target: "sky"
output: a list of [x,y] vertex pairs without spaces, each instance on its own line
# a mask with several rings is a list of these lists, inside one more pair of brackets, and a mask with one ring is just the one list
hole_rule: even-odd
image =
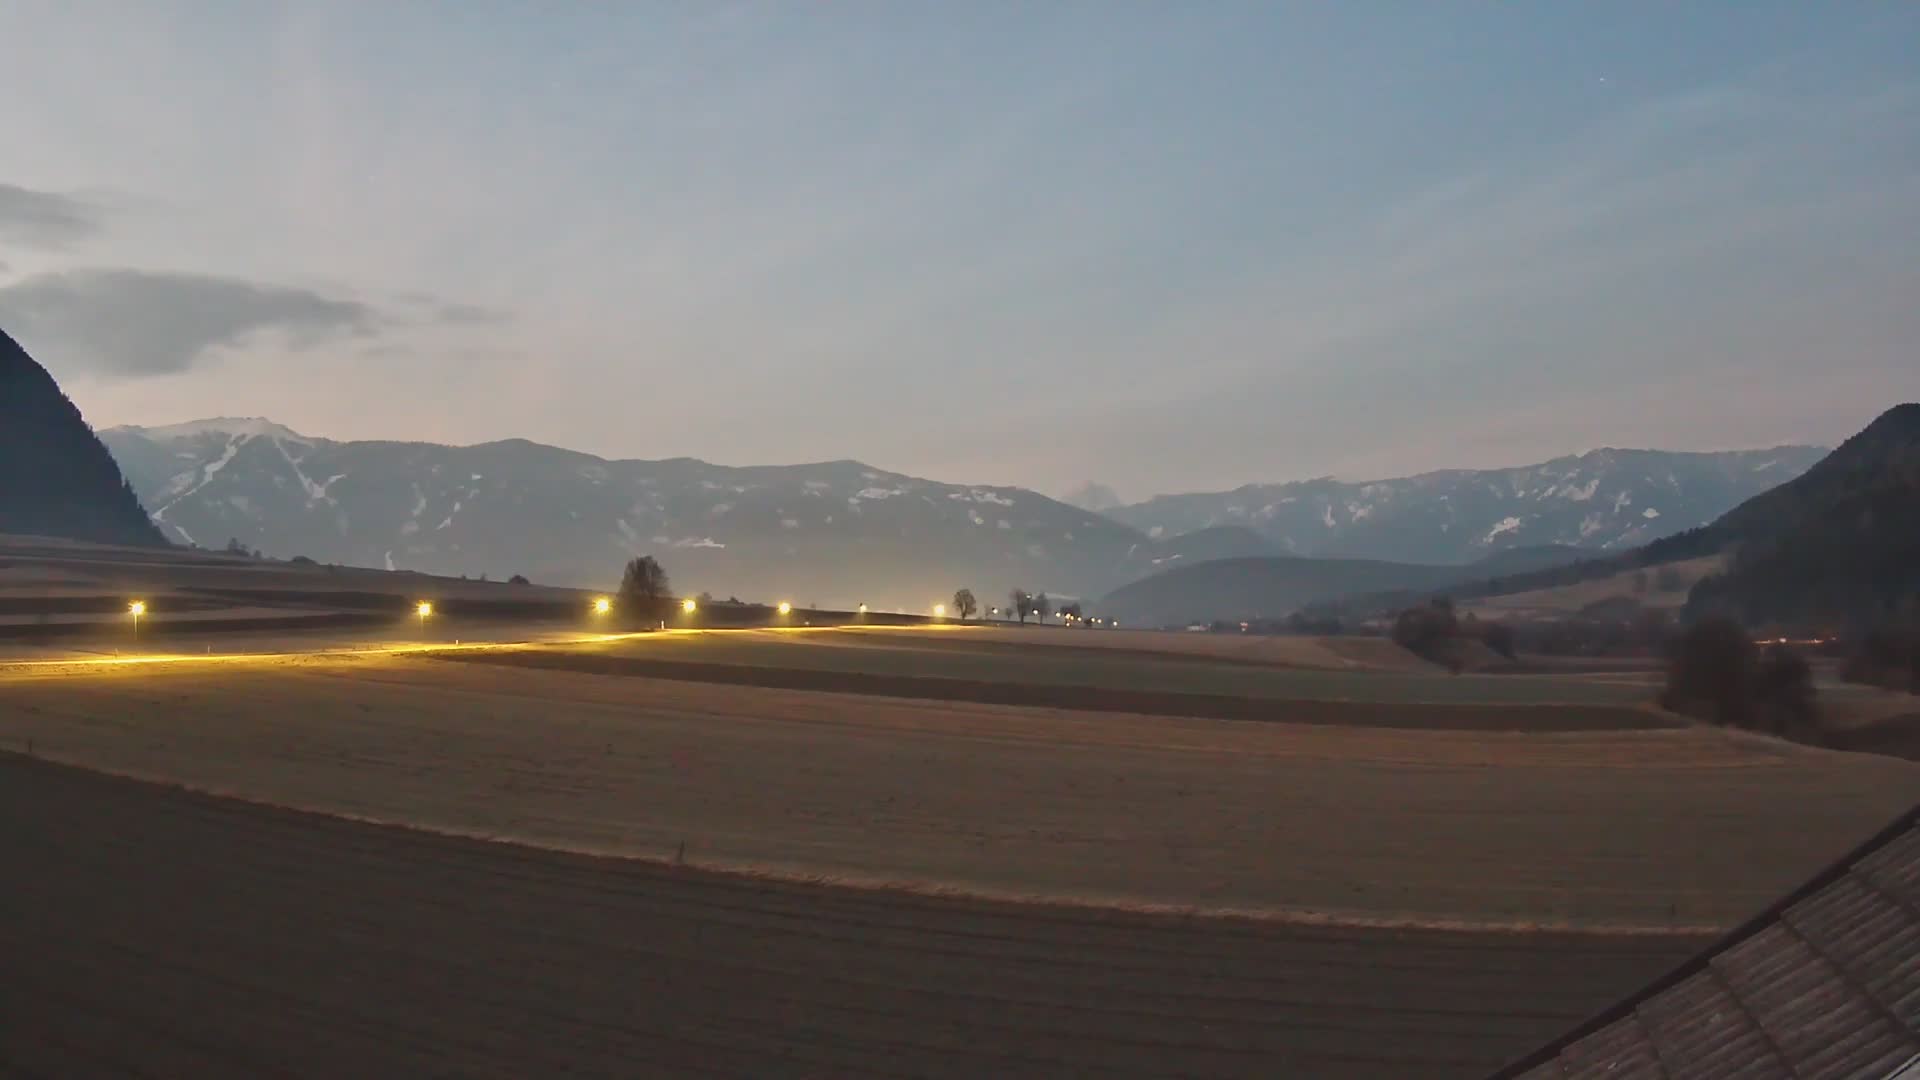
[[313,436],[470,442],[519,436],[603,455],[759,464],[854,458],[921,477],[1062,491],[1096,479],[1130,497],[1331,475],[1354,479],[1527,463],[1600,446],[1712,449],[1839,441],[1920,385],[1920,5],[1868,3],[1352,4],[1094,2],[663,4],[9,0],[0,19],[0,324],[54,373],[96,427],[263,415]]

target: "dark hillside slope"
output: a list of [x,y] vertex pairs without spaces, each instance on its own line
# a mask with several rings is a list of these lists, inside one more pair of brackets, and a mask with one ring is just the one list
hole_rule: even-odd
[[[1458,599],[1475,599],[1554,587],[1726,552],[1733,556],[1729,573],[1700,582],[1689,600],[1688,612],[1724,611],[1750,621],[1818,622],[1835,627],[1920,617],[1920,403],[1893,407],[1800,476],[1741,503],[1713,522],[1614,556],[1446,586],[1447,593]],[[1345,609],[1352,612],[1387,610],[1420,599],[1417,591],[1385,591],[1352,599]]]
[[1920,403],[1892,408],[1801,477],[1742,504],[1708,529],[1712,537],[1735,551],[1727,574],[1700,582],[1689,600],[1689,612],[1727,611],[1751,622],[1821,623],[1837,628],[1920,618]]
[[[1113,592],[1099,604],[1099,612],[1119,619],[1161,625],[1281,617],[1301,609],[1353,595],[1386,592],[1417,594],[1496,573],[1515,573],[1564,564],[1585,554],[1577,548],[1546,545],[1504,550],[1468,566],[1441,566],[1352,559],[1308,558],[1285,556],[1216,558],[1208,562],[1187,562]],[[1225,528],[1207,532],[1228,533]]]
[[1098,611],[1129,623],[1164,625],[1280,617],[1311,604],[1357,593],[1391,590],[1440,588],[1468,573],[1463,567],[1429,566],[1365,560],[1282,557],[1255,557],[1214,560],[1169,570],[1116,590],[1100,602]]
[[109,453],[49,373],[4,331],[0,331],[0,533],[37,535],[125,545],[162,546],[166,543],[143,509]]

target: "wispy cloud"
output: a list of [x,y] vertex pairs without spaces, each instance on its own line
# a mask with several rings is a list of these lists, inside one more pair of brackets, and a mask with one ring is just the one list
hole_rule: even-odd
[[95,269],[33,275],[0,290],[0,323],[44,352],[43,360],[63,370],[106,376],[135,377],[174,374],[192,369],[226,348],[240,346],[259,333],[279,333],[292,348],[307,348],[334,339],[371,336],[383,326],[383,315],[368,304],[301,289],[230,278],[128,269]]
[[0,239],[32,247],[62,249],[99,231],[101,214],[99,208],[77,197],[0,183]]

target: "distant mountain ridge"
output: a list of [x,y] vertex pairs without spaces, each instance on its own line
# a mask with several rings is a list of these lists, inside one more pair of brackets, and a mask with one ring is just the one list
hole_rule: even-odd
[[1161,547],[1122,525],[1020,488],[936,483],[848,461],[786,466],[728,467],[692,460],[614,461],[518,439],[463,447],[397,442],[343,442],[310,437],[260,418],[222,418],[161,427],[120,427],[101,433],[170,538],[217,549],[230,538],[279,556],[302,554],[325,562],[499,577],[520,573],[545,583],[611,587],[625,559],[638,552],[658,555],[679,589],[745,597],[924,610],[966,585],[988,600],[1012,586],[1087,596],[1152,571]]
[[[218,549],[230,538],[275,555],[448,574],[524,575],[552,584],[610,587],[624,558],[655,553],[684,590],[922,610],[965,585],[984,598],[1016,586],[1081,598],[1094,598],[1156,573],[1213,560],[1284,555],[1306,544],[1272,535],[1281,513],[1176,532],[1160,525],[1158,536],[1019,487],[943,484],[848,461],[730,468],[689,459],[615,461],[517,439],[463,447],[384,441],[347,442],[312,437],[262,418],[219,418],[162,426],[113,428],[100,434],[169,539]],[[1459,485],[1487,487],[1491,476],[1513,489],[1512,474],[1540,475],[1550,464],[1525,469],[1446,473],[1359,486],[1320,481],[1271,486],[1315,507],[1339,488],[1375,488],[1369,513],[1342,507],[1334,519],[1439,520],[1437,550],[1420,550],[1418,536],[1401,546],[1411,557],[1381,561],[1436,565],[1463,554],[1448,538],[1496,513],[1493,543],[1468,546],[1463,563],[1508,550],[1553,546],[1516,542],[1540,529],[1495,526],[1516,512],[1507,502],[1530,498],[1543,509],[1556,500],[1526,488],[1469,515]],[[1648,533],[1724,506],[1692,493],[1681,469],[1655,518],[1632,492],[1607,503],[1637,514],[1637,529]],[[1365,530],[1342,528],[1316,556],[1385,546]],[[1795,455],[1726,464],[1760,476],[1798,468]],[[1652,469],[1665,457],[1716,457],[1615,450],[1644,457]],[[1568,500],[1586,506],[1610,490],[1603,476],[1587,498]],[[1545,486],[1569,482],[1562,466]]]
[[116,463],[50,374],[12,338],[0,330],[0,533],[37,535],[121,545],[164,546],[165,540],[148,518]]
[[[1493,574],[1444,586],[1446,594],[1462,600],[1532,592],[1710,556],[1727,556],[1728,570],[1697,582],[1687,599],[1690,616],[1725,611],[1753,624],[1777,622],[1823,631],[1920,621],[1920,403],[1894,406],[1797,477],[1745,500],[1711,522],[1637,547],[1556,567]],[[1375,614],[1424,599],[1417,585],[1344,596],[1338,608],[1349,614]]]
[[1158,538],[1226,525],[1249,528],[1283,554],[1421,563],[1467,563],[1506,548],[1566,545],[1602,551],[1622,550],[1708,523],[1743,500],[1800,475],[1827,452],[1819,447],[1785,446],[1764,450],[1701,453],[1604,449],[1511,469],[1439,471],[1403,478],[1352,484],[1328,479],[1245,486],[1232,491],[1161,496],[1107,512],[1107,516]]

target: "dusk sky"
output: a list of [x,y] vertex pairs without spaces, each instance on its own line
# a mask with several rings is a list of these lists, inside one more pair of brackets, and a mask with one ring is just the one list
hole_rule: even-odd
[[1604,445],[1708,449],[1841,440],[1894,402],[1920,397],[1920,4],[561,3],[180,3],[11,0],[0,17],[0,324],[52,370],[96,426],[260,414],[315,436],[473,442],[519,436],[619,458],[692,456],[733,465],[852,458],[925,477],[1062,491],[1092,478],[1129,497],[1334,474],[1357,480],[1444,467],[1519,464]]

